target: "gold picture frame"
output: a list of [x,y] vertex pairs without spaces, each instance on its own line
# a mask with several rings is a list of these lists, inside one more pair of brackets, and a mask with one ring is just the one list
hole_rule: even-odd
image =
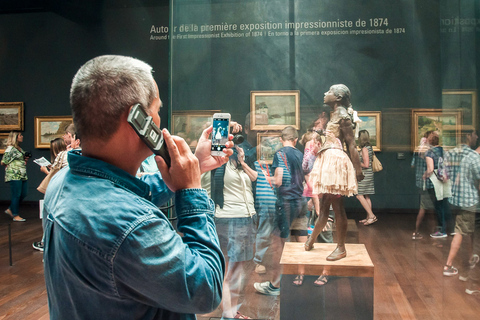
[[433,130],[439,132],[440,141],[440,145],[447,150],[453,148],[460,143],[460,137],[462,126],[462,110],[455,110],[447,111],[439,109],[412,109],[412,151],[415,151],[419,147],[420,141],[425,132]]
[[300,129],[300,90],[284,90],[282,91],[250,91],[250,104],[251,126],[251,130],[282,130],[287,126],[291,126],[298,130]]
[[457,110],[462,110],[462,121],[463,129],[475,129],[476,124],[478,115],[477,114],[477,90],[450,89],[442,90],[442,108],[444,111]]
[[[357,116],[363,121],[358,124],[360,130],[367,130],[370,136],[370,141],[373,151],[377,152],[381,151],[381,140],[382,142],[381,135],[381,111],[357,111]],[[358,147],[358,136],[356,139],[356,144]]]
[[184,138],[189,146],[193,151],[195,149],[199,139],[204,129],[212,124],[213,120],[213,115],[222,111],[218,110],[205,110],[201,111],[193,110],[189,110],[187,111],[178,111],[172,112],[171,126],[171,130],[172,134]]
[[272,164],[275,153],[284,146],[280,140],[281,132],[269,132],[267,133],[257,133],[257,158],[258,162],[263,161],[268,164]]
[[56,138],[62,137],[65,132],[65,128],[74,122],[72,116],[38,116],[34,118],[34,128],[35,144],[35,148],[44,149],[50,149],[50,141]]
[[4,154],[7,147],[7,142],[9,134],[10,133],[0,133],[0,154]]
[[0,102],[0,131],[24,131],[24,102]]

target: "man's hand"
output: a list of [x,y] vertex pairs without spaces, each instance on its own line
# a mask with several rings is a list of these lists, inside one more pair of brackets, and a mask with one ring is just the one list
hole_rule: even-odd
[[155,158],[157,165],[168,188],[174,192],[178,190],[193,188],[201,188],[199,161],[192,153],[184,139],[176,136],[171,136],[167,129],[162,130],[165,144],[166,142],[171,161],[170,169],[166,164],[164,159],[159,156],[155,156]]
[[233,135],[229,134],[229,141],[225,144],[227,148],[222,151],[226,154],[223,156],[215,156],[215,157],[211,155],[211,140],[208,138],[211,133],[213,128],[214,127],[210,126],[203,131],[201,136],[199,140],[195,151],[195,155],[198,159],[200,167],[201,173],[207,172],[219,167],[227,162],[229,157],[233,154],[232,148],[234,144],[231,140],[233,139]]
[[234,121],[231,121],[230,124],[231,129],[231,133],[233,133],[234,134],[242,131],[242,126],[238,123]]

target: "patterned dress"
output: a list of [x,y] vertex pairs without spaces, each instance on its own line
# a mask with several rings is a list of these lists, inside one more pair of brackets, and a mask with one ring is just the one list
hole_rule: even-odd
[[[371,195],[375,194],[374,183],[374,174],[372,168],[373,154],[374,156],[373,148],[370,146],[366,146],[363,148],[367,148],[369,160],[369,164],[368,168],[362,168],[362,171],[364,175],[364,179],[362,181],[358,182],[358,194],[361,195]],[[361,149],[359,152],[360,161],[361,163],[363,162],[362,151]]]
[[12,146],[8,146],[3,157],[2,162],[6,165],[5,172],[5,183],[14,180],[27,180],[27,174],[25,161],[24,156],[25,152],[21,149],[22,148],[18,149]]
[[313,194],[333,194],[347,196],[352,196],[357,193],[357,184],[356,173],[352,162],[347,154],[344,150],[340,138],[340,122],[343,120],[351,120],[345,108],[339,106],[333,114],[331,119],[327,124],[326,131],[332,132],[333,136],[328,134],[321,150],[319,151],[311,172],[310,177],[313,187]]

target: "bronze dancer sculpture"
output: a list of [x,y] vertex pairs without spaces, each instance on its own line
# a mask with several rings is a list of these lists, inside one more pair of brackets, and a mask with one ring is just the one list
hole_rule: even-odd
[[[345,243],[347,228],[347,219],[342,196],[352,196],[357,193],[357,185],[364,177],[361,169],[359,157],[356,147],[352,121],[353,110],[350,101],[351,93],[347,86],[339,83],[330,87],[329,91],[324,94],[324,103],[332,108],[333,113],[323,132],[325,136],[325,142],[319,152],[310,176],[313,187],[313,194],[317,194],[321,197],[320,208],[316,208],[319,216],[312,233],[305,244],[305,250],[309,252],[314,246],[315,240],[327,222],[330,205],[332,205],[335,215],[337,235],[337,248],[327,257],[327,261],[334,261],[346,257]],[[346,150],[343,149],[346,144]]]

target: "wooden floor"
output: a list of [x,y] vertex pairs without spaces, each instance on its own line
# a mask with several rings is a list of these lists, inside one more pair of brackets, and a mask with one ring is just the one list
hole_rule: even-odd
[[[480,319],[480,296],[470,296],[465,293],[465,282],[459,281],[458,277],[444,277],[441,272],[448,253],[451,237],[444,240],[434,240],[428,237],[423,240],[412,241],[411,236],[415,221],[415,214],[378,213],[379,222],[367,227],[358,225],[358,241],[365,244],[375,267],[374,290],[374,319]],[[30,205],[24,205],[21,212],[28,222],[11,222],[13,249],[13,266],[9,266],[7,227],[7,219],[3,212],[7,207],[0,207],[0,293],[0,319],[48,319],[47,298],[43,274],[42,253],[32,248],[32,242],[40,240],[42,231],[41,222],[38,218],[38,208]],[[268,280],[268,275],[259,275],[253,272],[253,264],[245,269],[248,275],[245,293],[240,311],[249,316],[264,319],[279,319],[279,297],[267,296],[255,293],[252,283]],[[200,315],[198,319],[209,319],[221,316],[221,309],[206,315]],[[361,217],[350,214],[349,218],[357,219]],[[422,234],[428,234],[426,223]]]

